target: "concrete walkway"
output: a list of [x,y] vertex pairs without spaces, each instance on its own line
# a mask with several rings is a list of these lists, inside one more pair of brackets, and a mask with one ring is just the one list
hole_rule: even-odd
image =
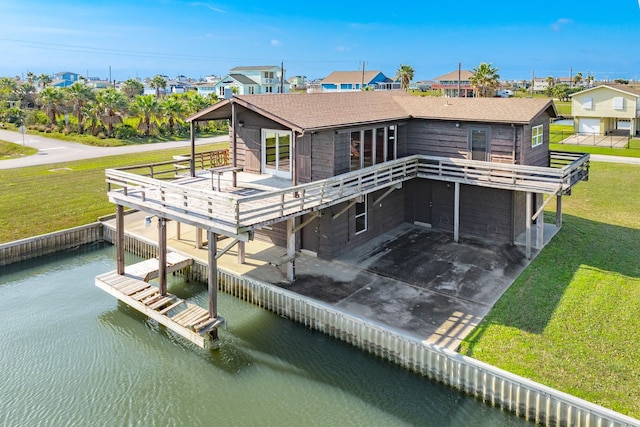
[[[123,154],[174,148],[187,148],[191,146],[188,140],[131,145],[115,147],[96,147],[67,141],[27,134],[24,137],[24,145],[38,150],[38,154],[14,159],[0,160],[0,170],[39,165],[63,163],[77,160]],[[11,142],[23,145],[23,135],[17,132],[0,130],[0,140]],[[196,139],[196,145],[229,141],[228,135]]]
[[[302,253],[296,260],[297,281],[291,283],[286,278],[286,265],[279,267],[273,265],[286,254],[286,249],[255,240],[246,244],[246,263],[238,264],[236,246],[218,260],[219,267],[240,275],[246,275],[256,279],[341,308],[354,314],[389,326],[410,336],[456,350],[460,342],[482,319],[529,263],[520,247],[466,239],[454,244],[450,234],[408,224],[404,224],[336,260],[327,261]],[[176,222],[168,222],[168,249],[179,251],[206,263],[207,249],[195,249],[195,228],[181,225],[181,240],[176,240]],[[143,212],[126,215],[125,231],[156,242],[158,233],[155,218],[152,226],[145,226]],[[226,239],[219,242],[219,249],[228,244]],[[224,317],[224,306],[219,311]],[[109,221],[113,227],[115,221]]]

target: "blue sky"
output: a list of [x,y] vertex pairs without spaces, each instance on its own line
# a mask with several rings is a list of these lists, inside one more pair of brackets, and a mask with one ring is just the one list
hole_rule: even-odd
[[278,65],[284,61],[287,76],[304,75],[310,78],[321,78],[335,70],[360,70],[363,62],[366,70],[379,70],[391,77],[402,63],[415,69],[415,80],[430,79],[457,69],[459,61],[466,70],[486,61],[497,67],[502,78],[519,80],[552,75],[557,77],[590,72],[598,79],[640,79],[640,0],[562,2],[542,0],[535,2],[492,1],[484,2],[460,0],[453,3],[420,1],[390,2],[326,0],[322,2],[256,1],[111,0],[78,1],[0,0],[0,76],[26,75],[28,70],[37,74],[64,71],[105,78],[120,80],[162,74],[172,77],[181,74],[196,78],[212,74],[225,76],[232,67],[243,65]]

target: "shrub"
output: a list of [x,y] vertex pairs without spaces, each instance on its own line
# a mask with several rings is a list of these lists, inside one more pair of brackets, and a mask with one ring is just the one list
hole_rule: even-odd
[[129,139],[134,138],[138,136],[137,130],[132,126],[128,124],[126,124],[115,127],[114,132],[116,138],[121,139]]

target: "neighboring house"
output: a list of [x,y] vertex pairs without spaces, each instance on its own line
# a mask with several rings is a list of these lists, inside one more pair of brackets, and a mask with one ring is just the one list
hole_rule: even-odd
[[581,91],[570,95],[572,102],[572,114],[574,118],[574,125],[578,133],[595,134],[605,135],[614,132],[624,133],[632,136],[640,133],[640,90],[621,85],[613,85],[605,84]]
[[379,71],[334,71],[321,81],[320,86],[322,92],[349,92],[358,91],[366,89],[383,90],[391,90],[400,89],[400,83],[389,78]]
[[293,76],[288,79],[288,83],[289,83],[291,88],[294,89],[304,89],[307,87],[306,76]]
[[229,74],[220,80],[215,86],[216,95],[221,98],[225,97],[225,92],[230,92],[240,95],[255,94],[278,93],[285,93],[289,92],[289,83],[282,80],[282,71],[280,66],[243,66],[231,69]]
[[66,71],[64,71],[55,74],[54,78],[51,84],[54,87],[65,87],[70,86],[74,83],[78,81],[80,76],[79,74]]
[[[432,87],[434,89],[441,90],[444,97],[473,97],[473,89],[470,81],[470,77],[473,76],[473,72],[468,70],[457,70],[435,78]],[[459,91],[460,96],[457,95]]]
[[[297,247],[315,253],[321,258],[332,259],[404,222],[416,223],[457,234],[512,244],[531,227],[531,215],[543,204],[543,194],[560,197],[589,172],[577,162],[575,176],[564,183],[558,178],[548,178],[560,170],[550,167],[549,126],[556,113],[553,103],[548,99],[442,98],[412,96],[401,91],[387,92],[365,92],[301,94],[281,96],[236,96],[218,103],[186,119],[190,122],[231,118],[231,163],[247,172],[279,177],[291,186],[331,183],[326,189],[327,205],[317,207],[317,190],[299,189],[300,204],[308,207],[288,215],[280,214],[261,224],[240,224],[238,230],[250,230],[254,238],[268,240],[282,246],[287,245],[286,220],[297,217],[304,226],[297,237]],[[536,245],[542,246],[541,215],[536,215],[540,240]],[[343,186],[342,197],[329,196],[330,192]],[[527,206],[533,206],[533,211],[526,213]],[[589,162],[586,154],[581,162]]]
[[533,85],[533,91],[536,92],[544,92],[548,89],[549,85],[549,84],[546,78],[534,78]]

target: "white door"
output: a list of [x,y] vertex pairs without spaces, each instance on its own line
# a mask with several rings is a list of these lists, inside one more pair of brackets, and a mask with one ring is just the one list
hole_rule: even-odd
[[600,134],[600,119],[596,119],[580,118],[579,121],[578,132],[581,134]]
[[284,178],[291,178],[291,154],[292,134],[290,131],[276,130],[266,130],[262,129],[262,165],[264,173]]

